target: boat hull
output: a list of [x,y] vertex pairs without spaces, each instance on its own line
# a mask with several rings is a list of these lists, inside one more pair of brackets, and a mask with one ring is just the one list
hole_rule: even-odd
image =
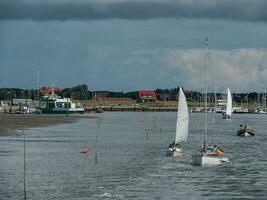
[[183,151],[181,150],[183,149],[178,149],[174,150],[170,148],[171,149],[168,149],[166,153],[168,155],[166,156],[170,156],[177,157],[182,156]]
[[67,114],[80,113],[80,114],[84,113],[84,109],[83,108],[77,109],[79,108],[75,109],[77,108],[73,109],[50,109],[45,108],[41,109],[41,112],[44,114]]
[[250,137],[255,136],[255,133],[250,131],[238,131],[237,134],[238,136],[245,137]]
[[224,112],[223,117],[223,119],[230,119],[232,117],[230,115],[226,115]]
[[225,162],[229,162],[229,159],[225,157],[217,156],[200,155],[193,155],[192,157],[193,165],[202,166],[210,166],[219,165]]

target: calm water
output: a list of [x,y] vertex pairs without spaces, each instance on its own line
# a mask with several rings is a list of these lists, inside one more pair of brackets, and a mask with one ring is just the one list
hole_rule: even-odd
[[[267,115],[233,115],[232,120],[223,120],[220,114],[210,114],[208,140],[223,147],[230,162],[221,166],[211,167],[197,167],[191,165],[191,156],[201,145],[203,130],[203,114],[190,114],[190,131],[188,141],[184,146],[184,156],[178,159],[166,157],[166,150],[169,143],[173,140],[175,125],[176,113],[108,112],[96,115],[102,117],[97,149],[97,165],[95,161],[95,150],[97,127],[97,119],[91,119],[83,118],[74,123],[31,129],[25,131],[27,139],[27,194],[30,199],[69,199],[74,200],[97,199],[154,199],[158,200],[179,199],[267,199],[267,142],[267,133],[266,129]],[[23,138],[20,130],[16,135],[8,137],[0,137],[0,199],[23,199]],[[256,131],[256,137],[248,138],[237,137],[236,132],[240,122],[246,120]],[[95,148],[91,154],[81,154],[80,150],[85,147]],[[156,129],[153,131],[143,131],[146,129]]]

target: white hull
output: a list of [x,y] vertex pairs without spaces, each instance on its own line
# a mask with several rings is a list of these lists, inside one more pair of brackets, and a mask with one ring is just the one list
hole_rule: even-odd
[[69,111],[70,112],[84,112],[84,108],[54,108],[53,111],[58,112],[62,111],[62,112],[66,111],[65,112]]
[[252,137],[252,135],[247,132],[243,132],[245,133],[239,135],[239,136],[244,137]]
[[251,135],[247,132],[246,132],[242,135],[245,137],[250,137]]
[[182,156],[183,151],[181,150],[183,149],[175,149],[175,150],[171,148],[170,147],[167,151],[167,156],[172,156],[177,157]]
[[229,162],[229,159],[225,157],[215,156],[202,155],[198,154],[200,155],[196,154],[198,155],[193,155],[192,157],[193,165],[204,166],[210,166],[219,165],[223,163],[224,162]]

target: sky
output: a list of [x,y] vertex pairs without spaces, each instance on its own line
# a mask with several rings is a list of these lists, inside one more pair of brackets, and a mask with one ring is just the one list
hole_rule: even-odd
[[37,73],[40,72],[40,86],[72,87],[79,84],[87,84],[90,90],[132,91],[142,89],[171,88],[182,86],[188,90],[202,90],[204,85],[204,71],[205,37],[209,38],[209,51],[207,63],[208,80],[209,90],[215,89],[224,91],[227,86],[234,92],[261,91],[267,90],[267,1],[263,0],[144,0],[45,0],[0,0],[0,87],[16,87],[28,89],[37,87]]

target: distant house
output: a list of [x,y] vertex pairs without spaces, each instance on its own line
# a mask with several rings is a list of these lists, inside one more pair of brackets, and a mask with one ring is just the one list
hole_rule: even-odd
[[47,94],[53,93],[51,92],[54,91],[54,93],[59,94],[61,91],[61,89],[56,87],[43,87],[39,89],[39,92],[44,95]]
[[155,102],[157,99],[155,92],[151,90],[140,90],[139,92],[138,90],[139,99],[137,99],[141,102]]
[[157,99],[163,101],[167,101],[171,100],[171,95],[170,94],[162,93],[156,93]]
[[92,91],[92,96],[93,100],[102,100],[104,98],[108,98],[110,93],[111,92],[105,91],[94,91],[93,93]]

